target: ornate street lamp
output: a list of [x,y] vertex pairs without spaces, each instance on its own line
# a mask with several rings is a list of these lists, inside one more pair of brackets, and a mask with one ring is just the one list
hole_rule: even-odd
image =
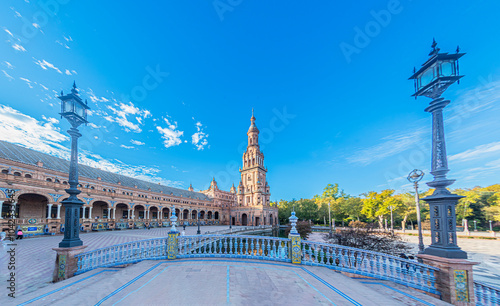
[[414,80],[415,92],[412,96],[424,96],[434,99],[424,111],[432,113],[432,162],[431,173],[435,178],[426,184],[435,190],[433,194],[423,199],[429,204],[431,224],[431,245],[422,253],[447,258],[467,258],[467,253],[460,249],[457,244],[456,231],[456,218],[455,207],[461,196],[452,193],[445,188],[456,181],[447,179],[446,175],[449,171],[448,167],[445,142],[443,115],[443,108],[451,102],[440,96],[450,86],[464,76],[459,74],[458,60],[466,53],[459,53],[459,47],[455,54],[441,53],[434,39],[429,58],[417,72],[414,68],[414,74],[409,78]]
[[202,212],[198,211],[197,215],[197,219],[198,223],[197,221],[198,224],[197,235],[200,235],[201,234],[200,227],[200,221],[201,213]]
[[71,156],[69,174],[69,182],[70,188],[65,190],[69,195],[68,199],[61,201],[65,208],[65,224],[64,239],[59,243],[59,247],[64,248],[74,247],[84,245],[79,236],[80,224],[79,226],[80,209],[84,203],[76,197],[81,191],[77,190],[78,182],[78,138],[82,136],[77,129],[80,125],[87,122],[87,111],[89,108],[86,101],[84,103],[80,97],[75,82],[70,94],[65,95],[61,91],[61,96],[57,97],[61,100],[61,111],[60,115],[68,120],[72,127],[67,131],[71,138]]
[[419,199],[418,186],[418,182],[422,179],[424,175],[423,171],[416,169],[415,169],[408,175],[407,180],[414,184],[415,190],[415,200],[417,217],[418,237],[419,242],[418,245],[419,250],[419,254],[423,253],[424,249],[421,222],[421,215]]

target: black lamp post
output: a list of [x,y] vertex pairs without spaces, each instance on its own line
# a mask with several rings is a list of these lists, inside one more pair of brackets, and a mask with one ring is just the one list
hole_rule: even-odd
[[198,227],[197,234],[199,235],[201,234],[200,227],[200,220],[201,212],[198,212],[197,215]]
[[79,95],[75,82],[70,94],[64,95],[61,91],[61,96],[57,97],[61,100],[61,111],[60,115],[68,120],[72,127],[67,131],[71,138],[71,156],[69,174],[69,182],[70,188],[65,190],[69,195],[68,199],[61,201],[65,208],[65,224],[64,239],[59,243],[59,247],[64,248],[74,247],[83,245],[82,241],[79,237],[79,231],[80,227],[79,222],[80,209],[84,203],[76,197],[81,191],[77,189],[78,183],[78,139],[81,135],[77,128],[82,124],[87,122],[87,111],[89,108],[86,101],[84,103]]
[[408,175],[407,180],[414,184],[415,190],[415,200],[417,217],[418,235],[418,241],[419,241],[418,245],[419,251],[418,253],[423,253],[424,249],[421,222],[421,215],[419,199],[418,188],[418,182],[422,179],[424,175],[423,171],[416,169],[415,169]]
[[414,68],[414,74],[409,78],[414,80],[415,92],[412,96],[424,96],[434,99],[424,111],[432,113],[432,160],[431,173],[434,179],[426,184],[432,188],[436,188],[433,194],[423,199],[430,205],[431,237],[431,245],[422,253],[447,258],[467,258],[467,253],[460,249],[457,244],[456,231],[456,218],[455,207],[461,196],[452,193],[445,188],[454,183],[454,180],[447,179],[446,175],[449,171],[447,160],[444,129],[443,108],[451,102],[441,98],[441,94],[454,83],[464,76],[459,75],[459,67],[458,60],[466,53],[459,53],[459,47],[455,54],[441,53],[435,41],[433,41],[430,57],[417,72]]

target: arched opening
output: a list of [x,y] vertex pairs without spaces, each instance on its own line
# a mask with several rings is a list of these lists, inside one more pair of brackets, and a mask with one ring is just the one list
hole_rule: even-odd
[[247,226],[248,224],[248,219],[247,214],[243,213],[245,214],[242,214],[241,218],[242,220],[242,224],[243,226]]
[[46,178],[47,183],[48,182],[52,182],[52,179],[50,178]]
[[212,219],[212,213],[210,210],[207,214],[207,219],[210,220]]
[[200,218],[201,220],[205,219],[205,211],[200,211]]
[[28,194],[23,194],[18,197],[17,205],[16,205],[14,214],[16,218],[21,219],[34,219],[36,223],[47,217],[47,205],[49,201],[45,196],[37,194],[27,193]]
[[5,169],[3,169],[2,172],[2,174],[8,174],[9,172],[9,170]]
[[21,174],[20,172],[19,172],[14,172],[14,176],[19,176],[20,178]]
[[108,213],[108,205],[106,202],[102,201],[97,201],[93,203],[92,208],[92,217],[95,219],[105,219],[109,218]]
[[214,215],[216,220],[220,219],[219,218],[219,212],[215,212]]
[[158,208],[156,207],[151,207],[150,210],[150,218],[153,219],[158,219]]
[[32,178],[32,175],[30,174],[25,174],[25,178]]
[[270,221],[270,225],[273,225],[273,216],[274,215],[270,214],[269,221]]
[[182,218],[183,220],[187,220],[188,219],[189,211],[186,209],[183,210],[183,214]]
[[175,211],[176,216],[179,218],[180,214],[180,209],[176,208]]
[[170,209],[168,208],[163,208],[162,211],[162,215],[163,219],[169,219],[170,215]]
[[144,219],[145,217],[145,207],[142,205],[135,205],[134,208],[134,212],[133,216],[135,216],[135,219]]
[[127,205],[123,203],[120,203],[116,205],[116,218],[121,219],[128,219],[129,217],[129,209]]
[[197,210],[193,210],[191,214],[191,219],[196,220],[197,218]]

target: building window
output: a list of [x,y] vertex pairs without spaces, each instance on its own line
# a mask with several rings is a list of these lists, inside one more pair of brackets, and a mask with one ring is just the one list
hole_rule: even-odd
[[21,176],[21,173],[19,172],[14,172],[14,176]]
[[25,174],[25,178],[32,178],[31,174]]

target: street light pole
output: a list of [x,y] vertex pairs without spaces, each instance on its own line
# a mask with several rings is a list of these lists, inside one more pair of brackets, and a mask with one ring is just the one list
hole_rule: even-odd
[[57,97],[61,100],[61,116],[66,118],[72,127],[67,131],[71,138],[71,153],[69,175],[69,184],[70,188],[65,190],[69,194],[69,198],[61,201],[65,208],[65,223],[64,238],[59,244],[59,248],[66,248],[82,246],[83,242],[79,237],[80,226],[79,222],[80,216],[80,209],[84,203],[76,196],[82,192],[77,188],[78,184],[78,138],[82,136],[76,128],[83,123],[87,124],[87,111],[89,108],[85,100],[85,104],[80,97],[75,82],[70,94],[64,95],[61,91],[61,96]]
[[434,177],[433,181],[426,183],[429,187],[434,188],[433,194],[424,198],[429,205],[431,228],[431,245],[425,249],[424,254],[447,258],[467,259],[467,253],[458,247],[456,232],[456,206],[461,196],[452,193],[446,188],[453,184],[454,180],[446,178],[449,171],[446,150],[443,114],[443,109],[451,102],[441,97],[445,90],[454,83],[459,81],[463,76],[459,74],[459,67],[458,60],[466,53],[461,53],[458,47],[455,53],[440,52],[437,43],[433,41],[430,56],[418,71],[414,67],[414,74],[409,78],[414,80],[415,92],[412,97],[424,96],[433,99],[425,110],[432,114],[432,152],[431,173]]
[[200,227],[200,216],[201,212],[198,212],[197,215],[198,227],[197,234],[199,235],[201,234]]
[[393,232],[393,208],[395,208],[391,205],[388,207],[390,208],[391,216],[391,232]]
[[418,237],[419,242],[418,245],[419,250],[419,254],[423,253],[424,249],[422,230],[421,223],[421,217],[420,206],[418,188],[418,182],[422,179],[424,175],[423,171],[416,169],[415,169],[408,175],[408,180],[414,184],[415,192],[415,200],[417,217]]
[[331,215],[331,211],[330,207],[331,203],[329,201],[328,205],[329,219],[329,238],[332,238],[333,235],[332,230]]

